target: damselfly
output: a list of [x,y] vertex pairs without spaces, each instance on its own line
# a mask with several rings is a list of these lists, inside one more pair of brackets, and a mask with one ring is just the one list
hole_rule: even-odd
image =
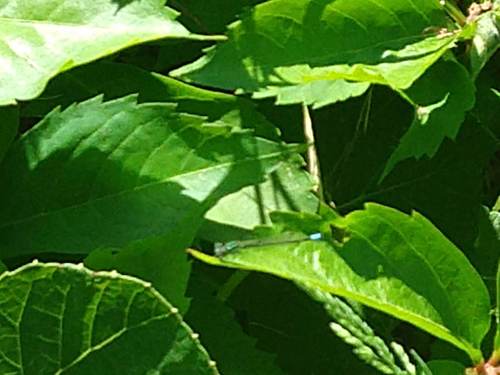
[[296,243],[306,241],[317,241],[323,239],[323,235],[320,233],[315,233],[308,235],[302,235],[298,237],[295,235],[289,235],[286,237],[281,236],[278,238],[268,238],[245,240],[237,240],[231,241],[224,243],[215,243],[214,248],[214,252],[217,257],[224,256],[227,252],[232,251],[239,249],[253,247],[257,247],[273,245],[278,245],[292,243]]

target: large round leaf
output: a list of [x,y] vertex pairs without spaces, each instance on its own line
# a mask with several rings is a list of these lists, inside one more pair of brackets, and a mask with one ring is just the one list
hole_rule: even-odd
[[69,264],[45,264],[31,263],[12,272],[5,272],[0,278],[0,373],[32,375],[51,374],[142,375],[147,373],[162,374],[218,374],[215,366],[193,332],[182,320],[176,309],[148,284],[138,279],[120,275],[115,272],[93,272],[81,266]]

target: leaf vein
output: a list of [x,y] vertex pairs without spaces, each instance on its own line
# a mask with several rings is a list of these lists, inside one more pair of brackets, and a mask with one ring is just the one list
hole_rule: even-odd
[[241,159],[242,160],[224,162],[217,165],[212,166],[187,172],[161,180],[148,183],[128,189],[123,190],[115,193],[107,194],[93,200],[71,205],[48,212],[43,212],[20,219],[4,223],[0,225],[1,230],[10,227],[23,224],[47,216],[71,210],[76,208],[80,208],[92,204],[96,204],[107,199],[114,198],[131,193],[136,193],[148,188],[168,183],[174,180],[178,180],[184,177],[190,176],[199,173],[205,173],[208,171],[213,171],[253,161],[277,158],[284,153],[281,151],[277,151],[264,156],[260,155],[257,157]]

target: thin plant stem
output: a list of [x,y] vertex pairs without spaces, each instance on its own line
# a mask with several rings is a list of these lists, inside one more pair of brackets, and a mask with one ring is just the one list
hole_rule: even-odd
[[227,300],[232,294],[237,287],[249,276],[250,272],[242,270],[237,270],[231,275],[227,281],[223,284],[221,288],[218,292],[216,298],[222,302],[226,302]]
[[318,156],[317,151],[315,144],[315,138],[313,128],[312,120],[310,114],[309,109],[306,104],[302,104],[303,120],[303,128],[304,136],[305,140],[308,145],[307,156],[307,168],[314,181],[314,191],[322,201],[323,199],[323,192],[321,180],[321,175]]
[[453,0],[440,0],[440,2],[443,6],[445,10],[448,14],[455,22],[461,26],[465,25],[466,21],[466,17],[455,3]]

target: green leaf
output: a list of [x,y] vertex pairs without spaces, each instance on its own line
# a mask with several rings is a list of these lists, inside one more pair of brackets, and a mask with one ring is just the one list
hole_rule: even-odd
[[[403,365],[406,363],[410,367],[414,367],[409,361],[408,356],[402,347],[394,346],[400,350],[395,350],[391,351],[384,341],[380,337],[376,336],[373,330],[370,326],[350,305],[339,298],[315,288],[311,288],[304,284],[299,286],[312,298],[324,305],[325,310],[333,320],[330,324],[332,331],[347,344],[353,347],[353,351],[360,359],[381,372],[387,374],[398,374],[403,372],[396,360],[394,354],[398,355],[399,359],[404,358]],[[392,345],[397,345],[393,341]]]
[[[408,213],[415,210],[427,217],[471,259],[477,252],[473,249],[478,233],[478,223],[480,219],[484,170],[495,153],[497,146],[485,127],[470,118],[462,127],[455,142],[447,139],[434,158],[410,159],[398,164],[381,184],[377,183],[388,159],[396,147],[405,129],[393,125],[411,122],[412,112],[399,96],[382,87],[374,87],[369,111],[365,110],[369,98],[356,99],[320,110],[314,113],[313,121],[316,125],[316,143],[322,163],[322,174],[327,195],[343,214],[362,207],[364,202],[372,201],[393,207]],[[491,116],[492,124],[496,117]]]
[[18,107],[11,106],[7,107],[0,107],[0,118],[2,119],[2,123],[0,125],[0,164],[11,143],[17,135],[18,130],[19,126],[19,111]]
[[[490,130],[490,135],[496,139],[497,145],[500,145],[500,123],[498,119],[500,115],[500,95],[494,87],[498,87],[498,77],[500,73],[500,53],[495,55],[481,71],[475,82],[476,88],[476,103],[472,113],[478,120],[478,122],[482,124]],[[495,194],[492,198],[496,198]]]
[[475,88],[465,68],[459,63],[453,60],[442,60],[433,66],[418,80],[405,93],[415,105],[415,116],[411,126],[401,139],[400,144],[391,156],[385,167],[381,180],[391,171],[398,162],[411,157],[418,159],[426,155],[430,157],[434,156],[445,138],[455,139],[464,120],[466,112],[474,106],[475,98],[474,94]]
[[497,10],[487,12],[479,17],[476,21],[476,30],[472,41],[471,48],[469,53],[470,57],[471,71],[473,77],[477,77],[482,69],[500,46],[500,9],[497,5]]
[[499,258],[500,240],[500,228],[494,228],[500,226],[500,213],[495,211],[491,211],[486,207],[482,207],[481,214],[479,220],[479,228],[478,235],[474,244],[474,251],[467,255],[478,271],[482,276],[490,292],[493,301],[496,299],[496,282],[497,264],[493,260]]
[[275,355],[267,352],[257,346],[257,340],[249,335],[239,323],[237,314],[226,303],[220,294],[220,285],[216,283],[211,274],[206,270],[206,266],[198,263],[194,266],[192,276],[189,283],[188,296],[193,299],[185,318],[190,326],[202,335],[204,345],[216,361],[221,372],[230,375],[252,375],[256,374],[275,375],[281,375],[285,373],[275,364]]
[[0,38],[2,42],[0,49],[1,60],[0,105],[13,104],[17,100],[29,100],[40,94],[50,78],[65,70],[97,59],[133,45],[163,38],[194,38],[203,39],[203,37],[191,34],[179,23],[175,21],[177,13],[171,9],[165,7],[162,0],[127,1],[105,0],[86,0],[82,1],[54,0],[49,2],[42,0],[11,0],[0,3]]
[[22,116],[43,117],[58,104],[65,108],[74,103],[86,100],[101,94],[107,100],[119,98],[127,95],[138,93],[138,102],[176,102],[178,111],[206,117],[209,122],[220,123],[238,128],[249,128],[254,129],[257,135],[272,139],[278,139],[276,130],[255,108],[249,100],[231,95],[201,89],[159,74],[149,72],[130,65],[106,62],[95,62],[66,72],[53,79],[48,85],[41,97],[24,104],[22,110]]
[[428,365],[431,370],[433,375],[463,375],[466,369],[464,365],[458,362],[449,360],[433,360],[428,363]]
[[312,104],[321,105],[359,94],[367,86],[343,81],[335,84],[342,87],[342,94],[319,92],[318,87],[330,87],[331,83],[310,83],[317,81],[344,80],[383,84],[400,89],[405,89],[454,44],[456,37],[453,33],[445,37],[429,36],[424,30],[430,26],[445,27],[447,23],[445,14],[438,1],[412,0],[362,0],[354,2],[347,0],[276,0],[258,5],[229,27],[227,41],[207,51],[207,55],[191,64],[174,71],[173,75],[205,85],[248,92],[258,92],[259,96],[279,95],[281,101],[292,102],[303,99]]
[[[67,107],[72,103],[88,99],[99,93],[104,93],[105,98],[110,99],[121,97],[128,94],[138,93],[138,102],[174,102],[177,106],[177,111],[204,116],[212,123],[239,129],[252,129],[255,135],[279,141],[278,130],[261,115],[249,100],[231,95],[200,89],[161,75],[149,72],[124,64],[97,62],[65,72],[50,82],[43,95],[24,106],[22,113],[26,116],[41,117],[58,104]],[[301,167],[302,161],[297,159],[282,164],[265,182],[244,188],[223,198],[208,212],[198,235],[205,239],[219,241],[241,233],[261,224],[269,222],[269,211],[290,209],[315,212],[318,204],[317,199],[312,192],[312,183]],[[137,275],[144,279],[144,275]]]
[[[494,349],[496,354],[496,356],[500,358],[500,261],[499,259],[496,281],[497,279],[497,284],[496,313],[496,323],[497,327],[494,345]],[[499,234],[499,239],[500,237],[500,230],[498,232]],[[500,218],[500,213],[499,216]]]
[[313,183],[309,175],[299,168],[303,161],[298,157],[295,161],[291,159],[280,166],[278,170],[269,175],[266,181],[260,184],[246,187],[235,193],[225,196],[204,215],[206,220],[200,229],[199,236],[213,242],[226,240],[243,235],[257,226],[271,222],[270,215],[273,211],[297,211],[311,213],[317,212],[319,201],[317,197],[312,193]]
[[5,271],[7,271],[7,268],[4,263],[0,260],[0,275]]
[[165,239],[161,238],[147,241],[140,241],[122,249],[97,249],[91,252],[84,260],[85,266],[94,270],[115,270],[123,274],[134,276],[151,283],[154,288],[179,309],[183,316],[189,306],[189,300],[185,295],[191,270],[191,262],[188,261],[184,243],[174,247],[170,238]]
[[272,87],[263,92],[257,92],[253,97],[257,99],[276,96],[276,105],[283,105],[303,103],[315,109],[340,101],[346,100],[350,98],[362,95],[370,87],[369,83],[352,83],[342,79],[324,81],[320,80],[294,86],[276,87]]
[[44,264],[32,263],[11,272],[4,273],[0,278],[0,325],[2,332],[0,344],[0,373],[5,374],[24,374],[28,375],[49,374],[144,374],[148,373],[163,374],[183,373],[200,374],[218,374],[217,369],[193,332],[183,321],[177,310],[149,285],[138,279],[109,272],[93,272],[79,265],[51,263]]
[[[500,260],[499,258],[496,279],[496,307],[495,311],[496,325],[496,333],[494,341],[494,352],[493,356],[496,357],[497,361],[500,360]],[[490,211],[490,220],[493,228],[496,235],[496,253],[498,258],[498,250],[500,247],[500,196],[499,196],[496,207],[496,211]],[[491,250],[493,251],[493,247]]]
[[206,125],[201,117],[177,113],[173,104],[137,104],[134,96],[103,103],[98,97],[71,107],[62,112],[55,110],[14,144],[0,169],[0,250],[4,258],[24,254],[47,252],[86,253],[96,248],[120,248],[135,241],[168,235],[173,248],[190,243],[205,213],[220,198],[245,186],[262,181],[265,175],[275,170],[282,160],[291,158],[296,148],[257,138],[246,132],[234,132],[230,127]]
[[170,0],[168,4],[180,12],[179,20],[189,27],[190,29],[203,34],[215,34],[224,33],[227,25],[237,18],[238,14],[248,7],[266,0],[234,0],[221,4],[221,0],[206,0],[202,1],[196,0]]
[[[276,354],[276,363],[282,368],[284,373],[288,375],[321,374],[348,374],[381,375],[374,369],[358,360],[350,348],[340,339],[333,334],[328,327],[331,320],[325,313],[323,306],[310,298],[294,284],[265,274],[255,273],[249,273],[248,277],[235,289],[228,300],[245,332],[250,336],[258,339],[256,346],[261,349]],[[213,272],[218,274],[225,270],[214,268]],[[211,355],[214,350],[208,345]]]
[[464,350],[476,362],[481,360],[480,344],[489,327],[489,298],[487,290],[480,277],[463,254],[426,219],[416,212],[409,216],[390,208],[374,204],[367,204],[364,211],[354,211],[342,219],[335,220],[334,225],[342,228],[347,234],[342,245],[335,240],[312,241],[255,247],[227,253],[223,258],[216,258],[196,252],[192,253],[200,259],[216,265],[266,272],[302,283],[306,283],[328,292],[355,300],[408,322]]

